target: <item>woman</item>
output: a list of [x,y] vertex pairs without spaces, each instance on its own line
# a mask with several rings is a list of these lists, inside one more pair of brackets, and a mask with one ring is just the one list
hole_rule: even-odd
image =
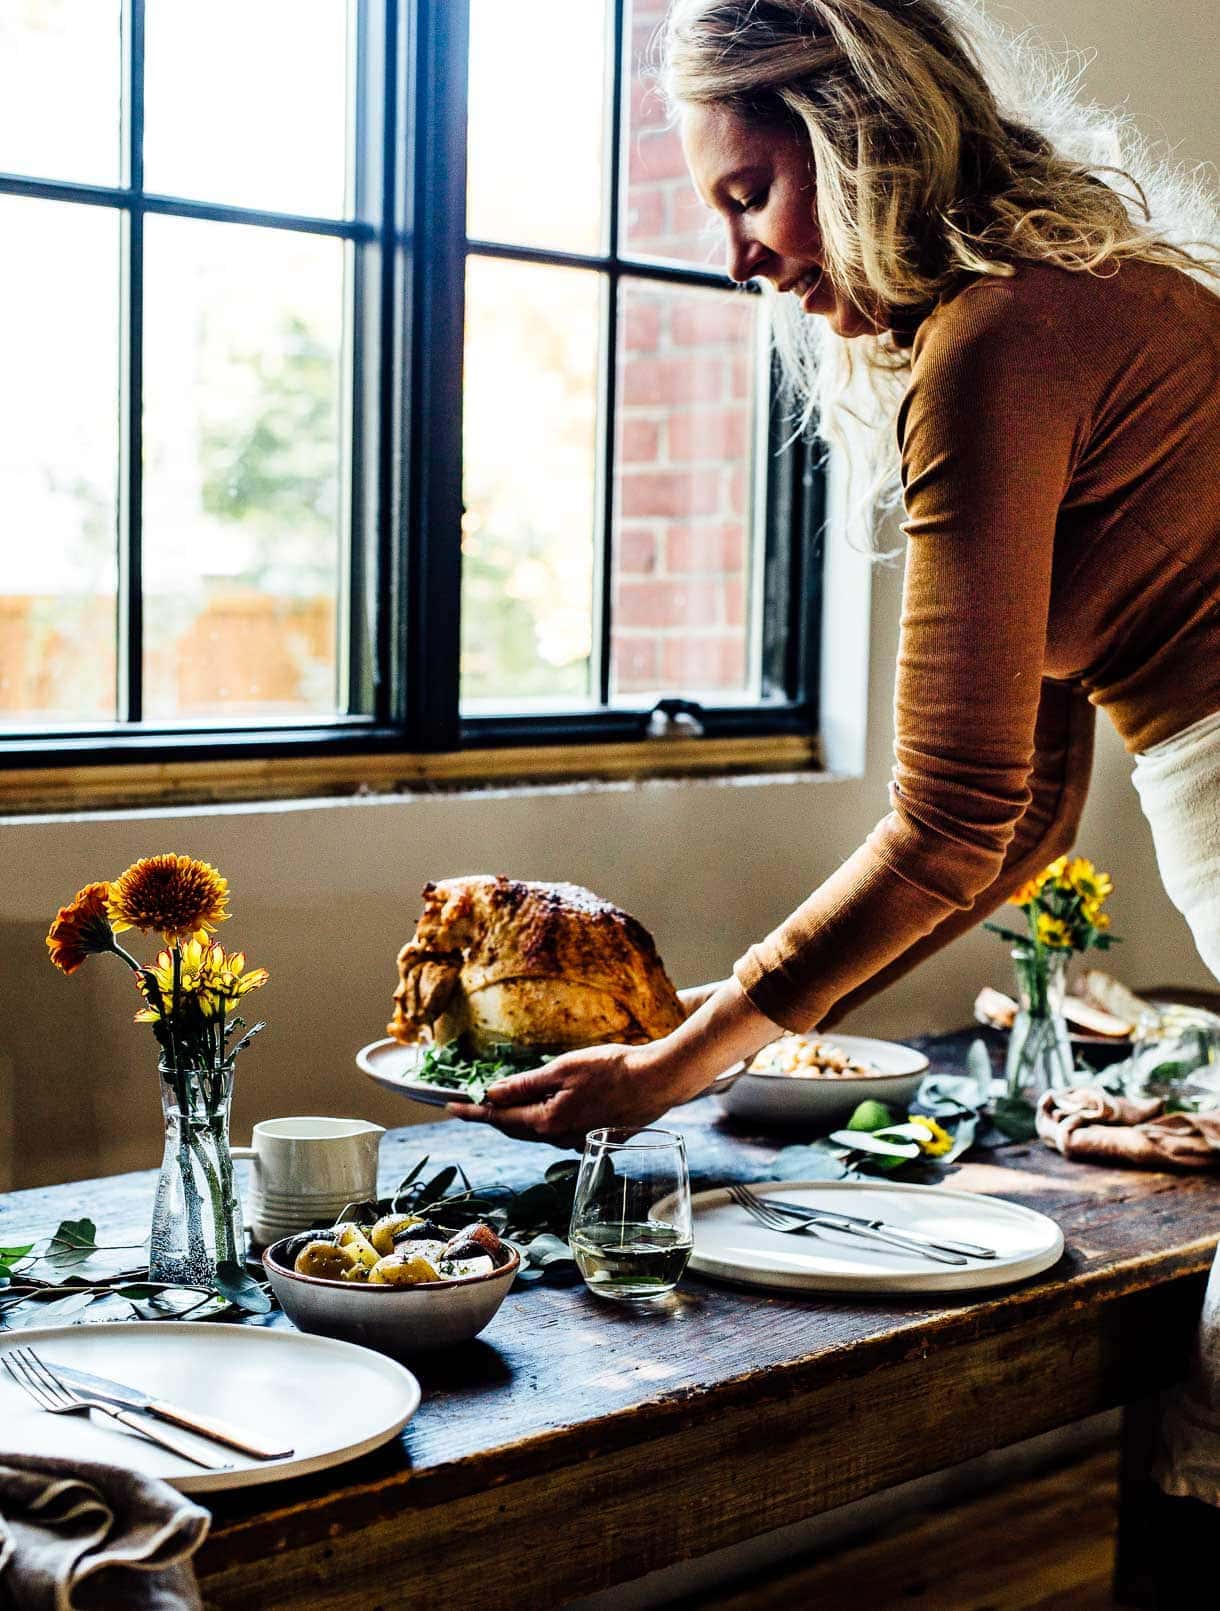
[[[666,79],[695,187],[724,224],[729,275],[773,290],[776,340],[808,420],[867,410],[880,425],[857,451],[875,488],[897,441],[908,548],[896,691],[896,760],[890,810],[861,847],[783,924],[738,962],[732,980],[690,993],[692,1012],[676,1032],[645,1047],[592,1047],[493,1086],[484,1105],[450,1110],[520,1136],[578,1145],[590,1126],[644,1125],[785,1030],[825,1025],[975,924],[1073,841],[1088,783],[1095,706],[1104,707],[1132,751],[1167,890],[1189,921],[1202,957],[1220,978],[1220,475],[1220,299],[1208,247],[1185,248],[1082,160],[1064,155],[1007,105],[1029,86],[1006,85],[995,39],[971,40],[960,0],[676,0],[666,26]],[[1114,133],[1052,82],[1041,90],[1042,115],[1079,149]],[[1205,201],[1160,177],[1174,213],[1216,223]]]
[[[594,1125],[643,1126],[785,1030],[825,1025],[973,925],[1072,844],[1088,784],[1095,706],[1105,709],[1136,759],[1135,777],[1167,891],[1187,919],[1202,957],[1220,979],[1220,309],[1215,259],[1170,238],[1166,213],[1194,210],[1214,239],[1215,212],[1180,186],[1146,221],[1116,187],[1131,181],[1083,149],[1097,130],[1061,90],[1043,95],[1043,127],[1056,129],[1069,158],[1015,110],[1021,99],[969,39],[961,0],[675,0],[667,27],[667,78],[695,187],[724,223],[730,276],[774,290],[776,341],[809,422],[818,403],[829,428],[842,411],[874,421],[863,452],[874,490],[885,478],[886,443],[897,440],[907,541],[891,810],[859,849],[719,985],[697,992],[685,1024],[652,1045],[582,1050],[492,1087],[483,1105],[449,1110],[517,1135],[577,1146]],[[1167,1492],[1220,1502],[1220,1262],[1209,1286],[1195,1377],[1167,1414],[1158,1477]]]

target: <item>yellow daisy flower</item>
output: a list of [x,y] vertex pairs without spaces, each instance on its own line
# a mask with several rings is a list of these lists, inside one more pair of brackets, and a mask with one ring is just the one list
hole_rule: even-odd
[[226,953],[218,943],[213,943],[207,953],[202,974],[202,989],[210,1005],[215,1003],[215,1010],[222,1014],[251,990],[258,988],[267,982],[270,973],[263,967],[245,972],[246,957],[244,952]]
[[108,913],[116,933],[133,927],[161,933],[169,945],[199,931],[210,932],[230,915],[225,909],[228,899],[228,883],[212,865],[184,856],[168,854],[140,859],[109,885]]
[[[245,952],[227,953],[218,942],[209,942],[206,932],[200,931],[180,948],[181,959],[179,1001],[195,996],[202,1016],[209,1019],[224,1016],[232,1005],[249,992],[265,983],[269,976],[266,969],[245,970]],[[148,971],[155,977],[163,1008],[163,1013],[150,1006],[136,1015],[136,1022],[151,1022],[171,1013],[173,1002],[173,961],[171,952],[163,950]]]
[[950,1151],[953,1145],[953,1136],[933,1119],[921,1114],[908,1115],[908,1122],[926,1130],[926,1139],[915,1138],[923,1153],[929,1156],[940,1156]]

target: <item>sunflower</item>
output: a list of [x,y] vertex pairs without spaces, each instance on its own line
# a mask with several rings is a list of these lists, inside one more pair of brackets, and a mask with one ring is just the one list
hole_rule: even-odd
[[1036,932],[1038,943],[1050,949],[1073,949],[1072,935],[1068,925],[1064,920],[1043,912],[1038,912],[1036,923]]
[[80,889],[68,905],[60,908],[45,939],[51,962],[68,976],[77,970],[88,955],[115,950],[113,931],[107,917],[107,903],[110,887],[107,882],[93,882]]
[[1113,891],[1113,881],[1107,873],[1097,871],[1093,863],[1084,857],[1076,857],[1070,862],[1066,873],[1067,881],[1075,892],[1082,896],[1086,903],[1094,902],[1100,905]]
[[132,927],[161,933],[169,945],[202,931],[206,934],[227,918],[228,884],[212,865],[187,857],[168,854],[140,859],[110,884],[108,911],[116,933]]
[[1024,907],[1032,903],[1040,893],[1043,886],[1044,876],[1038,875],[1025,883],[1009,897],[1009,903],[1019,907]]

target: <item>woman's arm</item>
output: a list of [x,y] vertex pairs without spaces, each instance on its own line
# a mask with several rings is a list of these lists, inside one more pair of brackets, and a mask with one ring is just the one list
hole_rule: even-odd
[[968,907],[951,913],[937,927],[884,968],[838,1001],[821,1023],[828,1028],[919,965],[922,961],[966,932],[1005,902],[1018,888],[1074,844],[1090,780],[1096,710],[1081,690],[1048,680],[1043,685],[1035,738],[1035,758],[1030,780],[1031,802],[1019,820],[997,879]]
[[580,1147],[588,1130],[605,1124],[638,1130],[652,1123],[670,1108],[701,1092],[724,1069],[753,1055],[782,1031],[753,1007],[735,980],[729,979],[668,1036],[641,1047],[597,1046],[566,1054],[543,1067],[498,1082],[489,1089],[483,1104],[450,1104],[448,1111],[461,1119],[489,1122],[517,1139],[542,1139],[558,1146]]
[[1073,332],[1063,320],[1029,316],[1011,281],[990,280],[966,289],[919,330],[911,384],[899,416],[908,544],[895,700],[895,758],[890,813],[788,920],[738,962],[735,974],[759,1011],[789,1029],[804,1030],[823,1021],[836,1004],[881,975],[959,914],[977,915],[979,899],[998,882],[1020,821],[1033,804],[1031,780],[1046,657],[1057,522],[1080,447],[1087,439],[1092,400],[1080,387],[1088,368],[1072,350]]

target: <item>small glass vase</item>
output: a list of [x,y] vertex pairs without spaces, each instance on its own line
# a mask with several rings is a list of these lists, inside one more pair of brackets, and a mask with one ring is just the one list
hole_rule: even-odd
[[1031,945],[1013,947],[1012,954],[1020,1006],[1009,1035],[1005,1071],[1006,1088],[1009,1098],[1023,1098],[1035,1104],[1047,1090],[1060,1089],[1074,1083],[1074,1061],[1063,1009],[1066,987],[1067,951]]
[[244,1263],[243,1218],[230,1149],[229,1124],[234,1062],[230,1059],[213,1068],[180,1068],[163,1055],[159,1069],[165,1130],[164,1151],[155,1195],[150,1242],[150,1280],[207,1289],[213,1285],[219,1264],[231,1264],[240,1270]]

